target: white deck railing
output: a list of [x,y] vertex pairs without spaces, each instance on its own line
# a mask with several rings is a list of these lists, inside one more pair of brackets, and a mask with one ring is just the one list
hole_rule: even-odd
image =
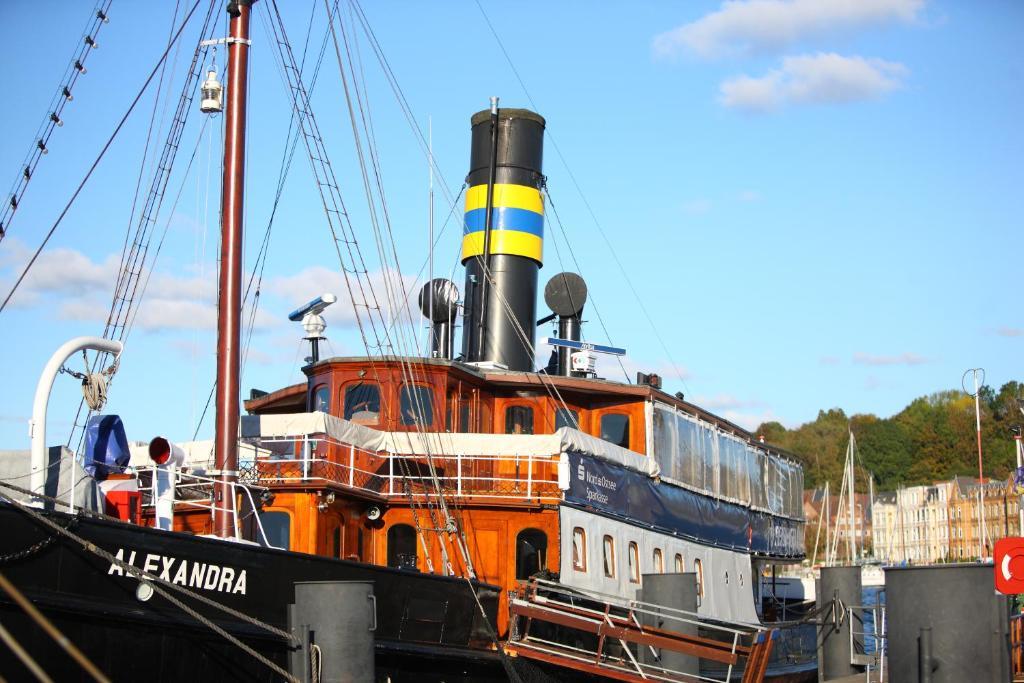
[[[230,482],[232,494],[222,506],[218,506],[212,498],[218,479],[186,472],[176,468],[171,468],[165,471],[173,480],[167,483],[173,485],[173,502],[178,509],[198,509],[208,511],[212,517],[216,509],[227,511],[231,518],[236,540],[244,538],[242,530],[242,520],[236,503],[240,496],[248,502],[249,510],[254,511],[258,509],[252,494],[251,484],[244,482]],[[160,466],[141,466],[135,468],[143,509],[152,509],[158,515],[158,503],[161,493],[159,489]],[[261,543],[266,546],[270,546],[258,514],[252,514]]]
[[437,496],[439,491],[448,496],[531,502],[556,502],[561,499],[558,477],[559,453],[548,456],[528,455],[421,454],[377,453],[327,439],[300,438],[260,439],[257,458],[242,467],[242,477],[246,481],[263,486],[318,483],[366,493],[384,499],[423,499]]

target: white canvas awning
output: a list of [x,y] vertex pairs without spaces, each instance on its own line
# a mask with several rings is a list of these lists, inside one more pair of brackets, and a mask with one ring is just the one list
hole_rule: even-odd
[[246,416],[242,418],[241,438],[280,438],[325,435],[333,440],[367,451],[419,455],[487,455],[552,456],[571,451],[582,453],[624,466],[654,477],[659,476],[660,470],[653,459],[568,427],[561,428],[555,434],[537,435],[493,434],[430,432],[384,432],[320,412],[291,414]]

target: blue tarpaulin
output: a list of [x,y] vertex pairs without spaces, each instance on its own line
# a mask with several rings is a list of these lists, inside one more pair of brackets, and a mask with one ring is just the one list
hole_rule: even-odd
[[130,460],[130,452],[123,424],[118,415],[95,415],[89,418],[86,427],[85,456],[84,469],[91,475],[98,479],[104,479],[110,473],[121,473]]

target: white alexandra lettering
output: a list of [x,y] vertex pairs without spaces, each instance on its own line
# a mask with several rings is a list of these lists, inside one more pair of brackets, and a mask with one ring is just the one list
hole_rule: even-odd
[[187,585],[187,561],[181,559],[172,583],[183,586]]
[[[225,567],[193,561],[190,568],[187,560],[147,552],[141,568],[144,572],[157,575],[160,580],[183,586],[243,595],[247,594],[247,573],[245,569],[238,570],[232,567]],[[113,561],[107,571],[107,575],[131,576],[131,570],[126,570],[124,565],[135,566],[136,551],[127,551],[120,547],[116,552]],[[127,553],[128,560],[124,561]]]
[[[120,576],[124,576],[124,571],[122,567],[117,562],[112,562],[108,571],[108,575],[116,574]],[[119,549],[115,555],[117,560],[123,561],[124,553],[124,549]]]
[[204,579],[207,566],[202,563],[197,562],[193,564],[189,584],[190,587],[202,588],[203,586]]
[[160,573],[159,578],[165,581],[171,582],[170,572],[170,568],[174,562],[174,558],[161,556],[161,560],[163,567]]
[[234,577],[234,569],[225,566],[222,570],[221,576],[217,590],[221,592],[230,592]]
[[207,578],[202,588],[209,590],[216,589],[221,569],[218,565],[209,565],[207,572]]

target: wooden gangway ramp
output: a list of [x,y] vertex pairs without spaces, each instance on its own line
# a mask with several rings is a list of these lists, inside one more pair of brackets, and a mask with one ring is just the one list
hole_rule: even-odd
[[[513,630],[505,649],[508,654],[532,659],[554,666],[622,681],[651,681],[684,682],[716,680],[703,675],[671,668],[663,663],[664,651],[688,655],[693,663],[704,660],[725,666],[722,681],[731,681],[734,673],[742,672],[742,683],[759,683],[764,680],[776,630],[747,624],[731,624],[703,619],[695,613],[637,601],[627,601],[588,591],[567,588],[549,581],[531,580],[510,602]],[[648,625],[655,621],[663,625]]]

